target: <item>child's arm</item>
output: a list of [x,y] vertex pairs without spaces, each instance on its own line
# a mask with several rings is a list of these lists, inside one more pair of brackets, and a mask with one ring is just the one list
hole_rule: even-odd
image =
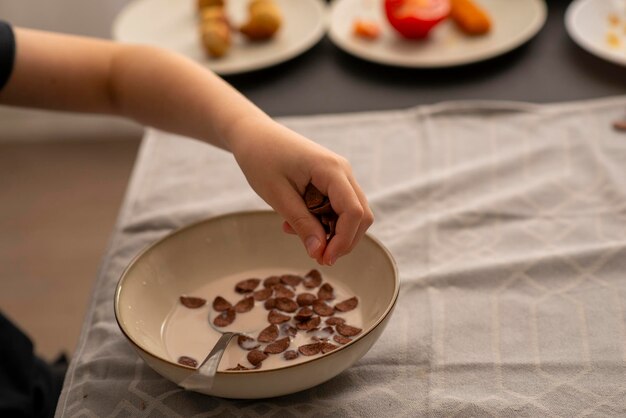
[[[221,79],[194,62],[178,55],[151,47],[116,44],[112,42],[15,28],[16,54],[13,74],[0,94],[0,103],[50,109],[116,114],[131,118],[149,126],[202,140],[232,152],[253,189],[286,220],[286,232],[294,231],[299,235],[311,256],[324,264],[333,264],[336,258],[349,252],[359,240],[373,221],[373,215],[345,159],[275,122]],[[333,208],[339,215],[335,236],[326,247],[323,227],[306,209],[301,195],[309,181],[329,197]]]

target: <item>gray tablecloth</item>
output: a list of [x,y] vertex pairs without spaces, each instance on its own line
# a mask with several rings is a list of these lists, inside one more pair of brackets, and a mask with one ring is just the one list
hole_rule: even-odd
[[398,111],[282,119],[283,123],[349,158],[378,218],[371,232],[387,245],[398,262],[402,286],[394,319],[369,353],[353,367],[325,384],[294,395],[259,401],[223,400],[185,392],[152,371],[138,357],[118,329],[113,314],[113,291],[123,268],[140,249],[178,227],[201,218],[237,210],[267,207],[249,188],[230,154],[194,141],[148,130],[112,240],[95,285],[93,298],[57,410],[58,416],[245,416],[249,417],[582,416],[624,416],[626,412],[626,134],[612,130],[611,121],[626,116],[626,96],[598,101],[540,106],[518,103],[488,102],[450,103]]

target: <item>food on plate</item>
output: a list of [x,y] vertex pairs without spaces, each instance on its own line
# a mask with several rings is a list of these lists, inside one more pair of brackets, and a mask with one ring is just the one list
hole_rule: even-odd
[[[228,19],[225,0],[197,0],[197,8],[200,16],[199,21],[199,28],[201,43],[206,54],[212,58],[219,58],[225,56],[231,48],[232,42],[232,26]],[[248,21],[240,27],[240,32],[250,40],[264,40],[272,38],[282,24],[282,15],[280,10],[273,0],[251,0],[248,6],[249,12]]]
[[[296,274],[271,275],[264,280],[253,278],[241,280],[226,279],[218,291],[214,288],[209,292],[217,294],[210,305],[205,298],[185,296],[179,298],[180,302],[175,309],[183,309],[184,318],[206,322],[206,312],[195,312],[202,308],[209,311],[208,317],[216,327],[223,328],[232,326],[231,330],[244,329],[252,323],[259,327],[253,333],[237,335],[236,343],[227,349],[226,370],[240,371],[257,369],[265,366],[270,368],[297,361],[303,361],[310,357],[328,353],[350,342],[364,331],[360,328],[362,320],[361,313],[358,309],[359,299],[327,281],[318,270],[313,269],[304,276]],[[195,368],[199,365],[196,358],[203,357],[202,353],[189,349],[187,344],[178,341],[172,356],[179,364]],[[253,296],[259,286],[268,290],[270,299],[276,300],[276,305],[270,308]],[[187,329],[190,323],[181,321],[176,326]],[[286,294],[285,290],[289,291],[288,296],[278,296]],[[201,350],[206,351],[203,344]]]
[[[431,30],[440,23],[448,18],[454,21],[462,32],[471,36],[487,34],[491,29],[492,23],[489,14],[472,0],[384,0],[384,6],[387,19],[396,32],[408,39],[426,39]],[[378,38],[378,34],[373,28],[370,37],[368,22],[357,19],[353,25],[353,31],[356,36],[372,39]]]
[[230,48],[231,44],[231,38],[229,25],[224,8],[223,6],[211,6],[203,8],[200,14],[200,36],[202,45],[208,56],[218,58],[224,56]]
[[618,27],[620,24],[620,20],[619,16],[615,13],[610,13],[607,18],[610,26],[614,27]]
[[224,7],[224,0],[197,0],[197,8],[199,12],[203,10],[204,8],[217,6],[222,7]]
[[614,48],[620,48],[621,46],[621,40],[619,36],[614,33],[610,32],[608,32],[606,37],[606,41],[609,47]]
[[364,39],[371,40],[377,39],[380,35],[380,26],[375,21],[360,19],[356,19],[353,23],[353,32],[355,36],[359,37]]
[[387,19],[393,28],[402,36],[409,39],[421,39],[426,38],[429,32],[438,24],[447,18],[450,12],[450,0],[385,0],[384,5]]
[[252,0],[249,4],[249,17],[247,22],[240,27],[240,31],[250,40],[262,40],[271,38],[279,29],[282,23],[282,15],[280,10],[273,0]]
[[451,6],[450,17],[463,32],[469,35],[482,35],[488,33],[491,28],[491,20],[487,12],[472,0],[450,0]]
[[607,21],[608,23],[605,37],[605,41],[608,47],[612,49],[622,49],[626,44],[626,39],[623,37],[626,36],[626,5],[622,9],[624,13],[616,11],[610,12],[607,17]]

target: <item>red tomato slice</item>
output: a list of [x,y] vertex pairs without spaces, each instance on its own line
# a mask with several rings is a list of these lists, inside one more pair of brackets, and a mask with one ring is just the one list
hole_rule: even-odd
[[448,16],[450,12],[450,0],[385,0],[385,9],[388,21],[400,35],[412,39],[416,39],[425,38],[434,27]]

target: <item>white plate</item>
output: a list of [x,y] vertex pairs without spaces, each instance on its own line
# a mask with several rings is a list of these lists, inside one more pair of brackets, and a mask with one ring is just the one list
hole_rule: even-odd
[[[566,29],[571,37],[580,47],[601,58],[618,64],[626,66],[626,0],[576,0],[570,4],[565,16]],[[619,18],[619,24],[610,24],[609,19],[609,14],[613,14]],[[608,36],[614,36],[619,41],[618,45],[612,46],[608,41]]]
[[[488,11],[492,20],[492,30],[484,36],[472,37],[465,35],[458,30],[450,19],[442,22],[432,30],[427,40],[405,40],[398,35],[387,21],[381,0],[336,0],[332,7],[329,36],[336,45],[345,51],[363,59],[383,64],[415,68],[425,68],[448,67],[476,62],[497,56],[516,48],[530,39],[540,30],[545,22],[547,12],[544,0],[475,0]],[[378,39],[370,41],[355,37],[352,32],[353,21],[357,18],[364,18],[374,20],[380,24],[382,32]]]
[[[267,67],[286,61],[304,52],[316,44],[324,35],[326,24],[326,7],[322,0],[275,0],[283,14],[283,24],[276,36],[271,41],[252,43],[247,42],[241,34],[234,34],[232,46],[227,56],[216,59],[206,57],[199,40],[197,17],[195,0],[135,0],[127,5],[117,17],[113,25],[113,37],[118,41],[153,45],[162,47],[178,52],[206,65],[210,69],[221,75],[237,74]],[[232,23],[238,26],[246,20],[248,0],[230,0],[227,4],[227,12]]]

